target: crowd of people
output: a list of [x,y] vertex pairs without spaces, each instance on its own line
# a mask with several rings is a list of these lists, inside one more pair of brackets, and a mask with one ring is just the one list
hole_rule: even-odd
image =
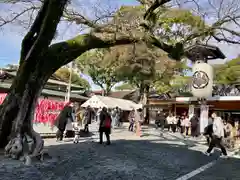
[[[89,125],[94,121],[99,124],[99,143],[102,144],[103,142],[103,134],[105,134],[107,140],[107,144],[110,145],[110,139],[111,129],[121,127],[124,120],[124,115],[123,111],[118,107],[111,109],[106,107],[95,109],[89,106],[85,108],[79,108],[81,107],[75,108],[72,104],[68,103],[63,109],[60,113],[55,121],[55,124],[58,129],[56,135],[57,141],[62,141],[63,139],[67,124],[72,123],[75,130],[75,135],[74,142],[77,143],[81,132],[85,133],[89,133]],[[139,132],[142,120],[142,114],[140,109],[133,109],[129,114],[128,118],[130,123],[129,131],[135,131],[135,127],[137,132]],[[81,131],[81,126],[83,128]]]
[[[240,126],[237,120],[235,123],[231,118],[222,117],[218,112],[212,112],[209,117],[208,121],[208,125],[205,127],[203,135],[205,136],[209,147],[205,153],[208,157],[211,153],[213,148],[217,146],[221,149],[222,153],[222,157],[227,157],[227,152],[225,147],[230,148],[234,148],[236,140],[240,138]],[[165,128],[169,131],[174,133],[178,132],[182,134],[186,137],[187,136],[198,137],[200,134],[199,128],[200,129],[199,115],[195,114],[190,118],[185,112],[180,116],[175,115],[172,113],[165,113],[159,111],[157,114],[155,123],[157,127],[161,127],[161,133],[162,135]]]
[[[89,126],[93,121],[97,121],[99,125],[99,143],[102,144],[103,142],[103,134],[105,134],[107,140],[106,144],[109,145],[111,144],[110,139],[111,129],[114,128],[121,127],[124,120],[123,112],[120,108],[116,107],[112,109],[108,109],[105,107],[97,109],[92,108],[89,106],[83,109],[81,108],[74,108],[71,104],[67,104],[56,119],[55,124],[58,129],[56,136],[58,141],[63,141],[64,133],[66,129],[66,125],[70,122],[76,122],[78,125],[74,126],[75,130],[75,135],[74,142],[78,142],[79,135],[79,131],[81,131],[81,127],[83,127],[82,131],[85,133],[89,133]],[[234,142],[239,136],[239,130],[235,130],[235,126],[239,126],[238,122],[234,125],[231,120],[226,120],[222,117],[216,112],[213,112],[209,118],[207,127],[206,127],[203,135],[206,137],[209,147],[205,154],[209,155],[214,147],[217,146],[222,150],[222,156],[227,158],[227,152],[224,146],[230,147],[234,147]],[[199,117],[195,114],[190,117],[185,112],[180,116],[178,116],[173,113],[167,113],[159,111],[156,116],[156,120],[155,123],[157,127],[161,127],[161,136],[166,127],[166,129],[174,133],[179,132],[186,137],[188,136],[197,137],[200,135],[199,128]],[[142,109],[132,109],[128,115],[129,126],[128,129],[129,131],[138,133],[141,137],[141,125],[143,124],[144,120]]]
[[185,113],[183,113],[182,116],[178,116],[173,113],[166,113],[158,111],[157,115],[156,116],[156,122],[155,120],[156,127],[161,127],[161,131],[165,129],[165,126],[168,130],[174,132],[172,133],[179,132],[182,134],[186,134],[184,135],[188,136],[190,135],[190,131],[191,129],[191,134],[193,137],[197,137],[199,135],[198,131],[199,123],[199,118],[195,115],[194,114],[191,118]]

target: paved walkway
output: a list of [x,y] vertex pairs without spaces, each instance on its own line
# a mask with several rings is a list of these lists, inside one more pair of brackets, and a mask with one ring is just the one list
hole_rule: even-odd
[[[193,180],[198,180],[202,179],[206,180],[229,179],[240,179],[240,174],[237,170],[240,164],[239,160],[235,158],[227,160],[214,160],[218,159],[219,152],[209,157],[203,155],[202,152],[206,150],[206,146],[197,141],[184,139],[178,134],[165,133],[161,138],[159,131],[149,128],[143,128],[143,137],[136,137],[133,133],[129,132],[125,129],[121,129],[113,130],[112,137],[112,146],[101,145],[97,143],[97,132],[93,137],[87,138],[82,138],[80,144],[73,144],[71,139],[66,139],[65,142],[58,143],[53,139],[46,139],[46,147],[50,154],[54,156],[53,160],[46,161],[42,164],[36,163],[28,168],[17,161],[1,160],[0,173],[1,180],[25,180],[27,179],[36,180],[104,180],[108,179],[115,180],[181,180],[192,179],[185,174],[194,174]],[[212,163],[212,167],[205,168],[203,172],[199,173],[199,167],[202,167],[209,163]],[[97,128],[92,125],[92,131],[96,132]],[[231,164],[238,167],[232,168]]]

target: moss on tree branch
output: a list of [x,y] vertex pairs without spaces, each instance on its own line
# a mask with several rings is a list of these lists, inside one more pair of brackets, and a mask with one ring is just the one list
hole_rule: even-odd
[[140,39],[133,38],[126,36],[117,36],[114,34],[106,34],[102,33],[98,34],[96,33],[94,34],[85,34],[79,35],[72,39],[62,42],[54,44],[50,47],[47,53],[47,57],[52,60],[52,66],[53,68],[57,66],[62,66],[72,61],[88,50],[98,48],[105,48],[117,45],[131,44],[139,40]]

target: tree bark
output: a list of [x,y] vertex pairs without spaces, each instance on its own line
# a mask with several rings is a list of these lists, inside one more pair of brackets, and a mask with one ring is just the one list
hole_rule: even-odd
[[148,106],[148,96],[150,87],[149,85],[144,83],[145,82],[141,82],[139,87],[141,88],[139,88],[140,94],[140,103],[142,104],[143,108],[144,118],[144,122],[145,124],[149,124],[150,117],[148,116],[150,116],[149,111],[149,107],[146,107],[147,104]]
[[144,97],[145,100],[146,98],[145,105],[146,105],[145,110],[146,113],[145,118],[145,123],[148,124],[150,123],[150,114],[148,105],[149,103],[148,99],[150,87],[148,83],[145,88]]
[[[12,87],[4,102],[0,112],[1,116],[0,131],[0,144],[3,148],[6,144],[5,150],[6,156],[16,159],[23,157],[25,158],[27,164],[31,163],[31,158],[36,157],[41,157],[43,151],[43,147],[44,143],[39,134],[34,131],[32,125],[32,121],[34,117],[35,107],[39,96],[44,85],[51,74],[43,73],[41,68],[37,64],[35,67],[35,71],[28,71],[23,67],[19,71],[19,75],[14,82]],[[24,72],[29,72],[28,76],[23,76],[27,74]],[[20,83],[16,82],[20,81]]]
[[5,147],[5,152],[7,156],[17,159],[25,155],[28,157],[38,157],[42,152],[44,143],[39,134],[34,131],[32,125],[32,121],[34,117],[34,112],[37,101],[43,87],[51,75],[56,69],[53,63],[46,59],[46,53],[53,38],[58,24],[62,15],[65,6],[68,0],[44,0],[43,5],[29,31],[22,41],[22,45],[20,63],[16,78],[14,80],[9,92],[2,105],[0,111],[0,147]]
[[105,95],[103,96],[108,96],[111,91],[112,87],[113,87],[111,83],[108,82],[104,85],[106,85],[105,91],[104,89]]

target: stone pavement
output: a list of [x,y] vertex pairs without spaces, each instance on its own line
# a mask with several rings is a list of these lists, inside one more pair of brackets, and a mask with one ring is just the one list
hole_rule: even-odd
[[[192,140],[187,140],[183,138],[178,134],[165,133],[161,138],[159,131],[151,128],[143,127],[143,137],[136,137],[133,133],[129,132],[125,128],[113,130],[112,135],[112,145],[109,146],[97,144],[97,126],[90,126],[95,133],[94,137],[82,138],[80,144],[73,144],[71,139],[66,139],[65,142],[58,143],[53,139],[46,139],[46,148],[54,158],[41,164],[36,163],[29,167],[27,167],[16,161],[2,160],[0,166],[0,180],[24,180],[28,179],[35,180],[98,180],[104,179],[115,180],[174,180],[210,162],[218,157],[216,154],[209,157],[204,156],[201,152],[206,150],[206,146]],[[204,179],[240,179],[240,172],[237,176],[236,166],[235,170],[231,168],[231,162],[238,166],[240,163],[236,158],[227,160],[219,160],[217,164],[192,178],[197,180]],[[235,175],[233,176],[228,173],[224,173],[224,168]]]

